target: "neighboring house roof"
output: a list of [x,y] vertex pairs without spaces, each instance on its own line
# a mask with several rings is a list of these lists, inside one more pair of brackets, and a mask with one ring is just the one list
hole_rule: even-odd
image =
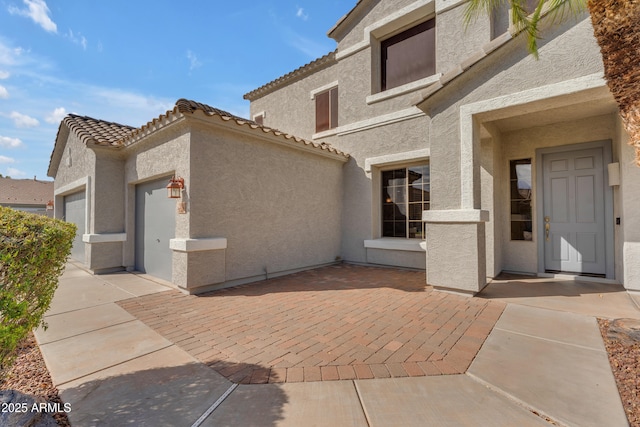
[[54,185],[53,181],[44,181],[33,179],[22,179],[0,178],[0,205],[25,205],[44,206],[49,201],[54,200]]
[[333,51],[319,58],[260,87],[248,93],[243,96],[244,99],[252,101],[272,92],[284,86],[299,80],[308,75],[315,72],[337,63],[335,56],[337,51]]
[[70,132],[75,134],[84,144],[120,148],[131,145],[148,135],[158,130],[168,123],[172,122],[183,116],[190,115],[200,112],[209,117],[217,117],[225,122],[232,122],[248,131],[258,135],[268,134],[279,139],[283,143],[288,144],[294,147],[309,149],[318,153],[327,153],[334,157],[345,159],[349,158],[348,154],[336,149],[327,143],[315,143],[259,124],[253,121],[239,117],[225,111],[194,101],[180,98],[173,109],[138,128],[100,120],[85,116],[69,115],[61,122],[49,163],[48,176],[55,176],[62,155],[63,147]]

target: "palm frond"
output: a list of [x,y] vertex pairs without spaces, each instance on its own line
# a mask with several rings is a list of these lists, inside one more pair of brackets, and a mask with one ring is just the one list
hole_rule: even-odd
[[540,20],[548,15],[552,23],[560,22],[570,16],[577,16],[587,9],[587,0],[537,0],[536,6],[534,11],[527,10],[527,0],[470,0],[467,4],[465,11],[464,18],[465,24],[468,26],[470,22],[482,14],[486,14],[491,15],[491,12],[506,3],[509,7],[510,11],[511,21],[515,33],[525,32],[527,36],[527,50],[537,59],[538,57],[538,39],[540,39],[540,30],[539,26]]

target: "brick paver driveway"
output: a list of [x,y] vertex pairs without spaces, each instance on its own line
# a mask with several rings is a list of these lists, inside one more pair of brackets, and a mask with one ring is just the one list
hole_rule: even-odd
[[503,303],[437,292],[425,284],[425,272],[359,266],[344,264],[317,269],[197,296],[185,295],[177,291],[169,291],[122,301],[120,305],[147,325],[232,381],[240,383],[265,383],[396,377],[453,374],[465,372],[504,309]]

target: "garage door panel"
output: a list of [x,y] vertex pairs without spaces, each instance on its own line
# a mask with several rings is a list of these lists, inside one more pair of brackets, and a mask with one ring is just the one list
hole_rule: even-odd
[[86,201],[85,190],[68,195],[64,197],[64,220],[67,222],[74,223],[77,227],[76,235],[73,242],[73,246],[71,252],[71,258],[84,263],[85,259],[85,244],[82,240],[83,233],[85,235],[86,213]]
[[168,281],[172,281],[172,251],[169,246],[171,240],[175,235],[175,215],[176,209],[174,200],[168,198],[166,187],[169,178],[162,179],[136,185],[136,248],[135,253],[137,270]]

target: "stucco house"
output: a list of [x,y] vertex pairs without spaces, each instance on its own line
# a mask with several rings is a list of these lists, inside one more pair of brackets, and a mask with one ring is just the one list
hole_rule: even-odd
[[33,179],[14,179],[7,177],[0,177],[0,206],[9,207],[14,209],[47,216],[52,217],[53,211],[54,181],[37,180],[35,175]]
[[[179,100],[174,109],[138,129],[74,115],[67,116],[61,123],[50,163],[49,174],[55,177],[55,215],[77,224],[79,229],[71,256],[96,273],[123,269],[136,270],[163,280],[191,293],[222,286],[230,286],[333,263],[340,255],[340,233],[342,166],[350,157],[326,144],[309,142],[193,101]],[[167,187],[173,177],[182,185],[177,199],[169,198]]]
[[[108,124],[118,136],[102,139],[94,137],[90,118],[69,117],[61,124],[48,175],[56,177],[56,217],[73,211],[74,192],[84,195],[84,262],[93,270],[120,268],[146,270],[148,246],[141,238],[160,228],[167,232],[157,243],[166,251],[171,274],[149,271],[190,291],[244,282],[341,260],[348,262],[425,269],[428,283],[440,289],[474,295],[501,271],[547,276],[562,274],[624,285],[627,289],[640,291],[640,217],[640,173],[604,79],[600,53],[587,15],[544,30],[539,61],[527,54],[522,38],[511,29],[506,9],[464,25],[464,0],[360,0],[327,34],[338,43],[336,50],[245,95],[251,103],[251,120],[240,119],[201,104],[180,100],[173,111],[138,129]],[[175,224],[145,216],[145,197],[154,198],[174,174],[185,178],[182,202],[187,213],[175,215]],[[281,184],[263,188],[264,181]]]

